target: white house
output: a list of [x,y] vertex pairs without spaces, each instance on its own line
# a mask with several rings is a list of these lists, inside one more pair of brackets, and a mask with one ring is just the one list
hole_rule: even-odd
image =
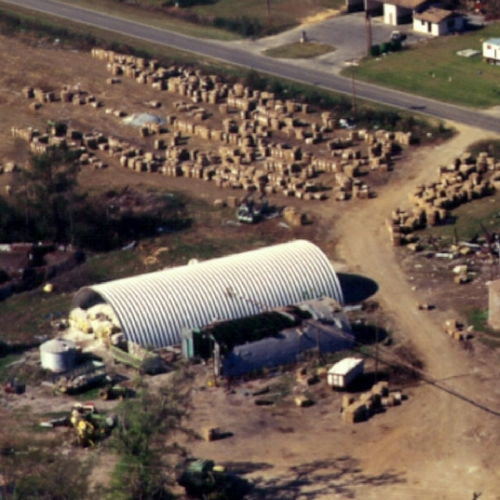
[[413,14],[413,29],[415,32],[424,33],[435,36],[441,36],[460,31],[464,28],[464,19],[461,15],[451,11],[434,7],[430,7],[422,12]]
[[417,12],[423,9],[428,0],[385,0],[383,4],[383,8],[384,24],[397,25],[411,22],[412,18],[415,14]]
[[496,63],[500,62],[500,38],[493,38],[483,41],[483,57],[486,62],[492,63]]

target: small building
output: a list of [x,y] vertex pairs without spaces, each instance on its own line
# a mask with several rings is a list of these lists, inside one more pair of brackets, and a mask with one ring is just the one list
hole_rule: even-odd
[[253,316],[229,321],[217,322],[197,330],[184,330],[182,344],[184,356],[198,355],[206,359],[213,356],[215,374],[227,377],[238,376],[264,369],[268,369],[300,362],[309,355],[343,350],[353,348],[354,338],[348,321],[340,305],[333,299],[325,297],[318,300],[307,301],[296,305],[276,309]]
[[430,7],[422,12],[415,13],[413,17],[413,29],[415,32],[424,33],[435,36],[443,36],[452,33],[462,31],[464,27],[464,20],[463,16],[455,12],[435,7]]
[[423,11],[428,1],[429,0],[387,0],[383,2],[383,9],[384,23],[391,25],[398,25],[412,22],[413,16],[417,13]]
[[498,64],[500,61],[500,38],[491,38],[484,41],[482,46],[483,52],[483,58],[486,62],[491,63]]

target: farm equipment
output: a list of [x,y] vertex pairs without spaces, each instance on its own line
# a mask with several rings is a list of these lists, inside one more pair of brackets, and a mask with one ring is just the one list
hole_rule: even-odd
[[133,353],[125,350],[125,347],[117,346],[110,344],[109,351],[115,363],[122,363],[138,370],[139,372],[149,374],[155,374],[160,372],[162,368],[162,362],[159,355],[150,351],[143,349],[139,350],[136,346],[136,352]]
[[16,379],[10,379],[4,386],[3,388],[5,393],[10,394],[15,394],[19,395],[24,393],[25,391],[25,386],[24,384],[20,384]]
[[117,399],[122,400],[133,396],[133,391],[129,388],[118,385],[109,384],[104,387],[100,389],[98,393],[100,399],[104,401],[107,400],[112,400]]
[[61,426],[73,428],[76,434],[75,444],[84,447],[94,446],[96,442],[108,436],[116,424],[116,416],[107,416],[100,414],[93,403],[75,403],[72,408],[69,416],[63,417],[41,422],[42,427],[52,428]]
[[85,404],[77,404],[73,406],[71,413],[70,422],[71,426],[75,429],[76,433],[77,444],[83,447],[94,446],[96,441],[108,436],[116,423],[115,417],[111,416],[107,417],[99,414],[95,406],[91,403]]
[[97,361],[91,361],[59,376],[54,382],[55,393],[74,394],[79,392],[83,392],[93,387],[101,385],[108,380],[105,363]]
[[225,493],[231,495],[235,490],[234,486],[238,479],[235,475],[228,473],[223,466],[217,465],[211,460],[190,458],[180,465],[177,480],[178,484],[185,488],[187,496],[198,498],[204,498],[208,495],[214,493],[222,494]]
[[260,221],[268,210],[268,202],[263,192],[259,197],[258,201],[255,201],[253,197],[253,192],[249,192],[244,198],[237,208],[236,215],[239,222],[242,222],[252,224]]

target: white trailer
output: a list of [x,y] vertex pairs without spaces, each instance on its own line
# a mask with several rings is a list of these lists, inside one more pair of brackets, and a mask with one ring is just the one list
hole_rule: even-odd
[[497,64],[500,62],[500,38],[491,38],[483,41],[483,59],[487,62]]
[[356,358],[348,357],[350,358],[345,358],[335,364],[328,370],[327,377],[327,383],[334,388],[346,388],[358,377],[363,373],[364,367],[364,359]]

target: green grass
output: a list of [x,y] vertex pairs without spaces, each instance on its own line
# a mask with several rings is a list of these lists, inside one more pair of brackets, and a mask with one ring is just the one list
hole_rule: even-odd
[[106,14],[163,29],[172,31],[193,37],[228,41],[242,38],[237,35],[221,29],[219,29],[207,24],[196,24],[178,17],[172,17],[168,15],[160,9],[150,10],[140,8],[135,5],[111,0],[62,0],[63,2],[96,11]]
[[451,243],[457,234],[458,240],[470,240],[476,236],[483,237],[485,236],[481,223],[488,232],[500,232],[500,219],[498,216],[500,213],[500,194],[497,193],[490,196],[464,204],[450,212],[456,219],[454,224],[450,224],[428,228],[422,231],[421,235],[428,235],[443,238]]
[[488,318],[488,310],[472,309],[467,312],[467,319],[468,325],[472,326],[475,332],[479,332],[480,334],[479,341],[488,348],[494,350],[500,348],[500,332],[497,331],[488,326],[487,322]]
[[[244,18],[255,21],[264,28],[266,32],[274,33],[286,30],[300,24],[301,20],[307,17],[329,9],[343,9],[345,4],[342,0],[309,0],[305,2],[298,0],[266,0],[220,0],[202,5],[195,5],[189,8],[169,9],[162,7],[168,3],[163,0],[145,0],[135,3],[121,2],[117,0],[61,0],[64,2],[135,21],[192,36],[202,38],[225,40],[234,40],[242,37],[221,29],[216,28],[212,25],[214,18],[237,19]],[[197,16],[199,22],[193,22]]]
[[335,51],[335,48],[327,44],[311,42],[305,43],[296,42],[272,48],[264,51],[263,54],[269,57],[278,58],[302,59],[313,58]]
[[19,357],[21,356],[12,354],[13,355],[8,355],[1,358],[0,359],[0,379],[4,379],[6,375],[10,370],[15,371],[15,365],[11,367],[10,365],[21,358]]
[[[416,94],[441,101],[476,108],[486,108],[500,104],[500,67],[486,64],[480,55],[471,58],[459,57],[455,52],[465,49],[474,49],[482,51],[482,41],[487,38],[500,36],[500,25],[495,23],[488,26],[481,30],[466,33],[460,36],[450,36],[432,39],[402,51],[375,58],[366,58],[355,70],[355,78],[372,83]],[[343,71],[350,77],[350,68]]]

